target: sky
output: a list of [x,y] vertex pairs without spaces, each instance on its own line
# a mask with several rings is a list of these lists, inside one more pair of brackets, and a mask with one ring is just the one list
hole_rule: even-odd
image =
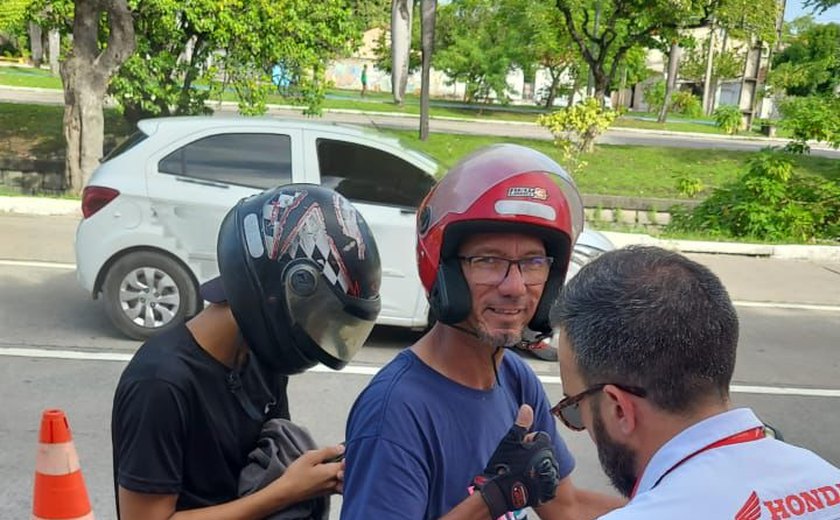
[[[785,17],[785,21],[790,21],[798,17],[811,14],[811,8],[807,8],[803,7],[805,0],[786,0]],[[815,15],[815,21],[823,23],[830,23],[828,22],[840,23],[840,6],[836,6],[826,11],[820,15]]]

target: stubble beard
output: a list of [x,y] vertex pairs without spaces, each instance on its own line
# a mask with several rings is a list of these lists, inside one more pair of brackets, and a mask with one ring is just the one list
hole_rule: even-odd
[[523,330],[516,332],[498,332],[494,333],[487,330],[482,324],[477,327],[477,334],[481,342],[493,347],[509,347],[515,345],[521,341],[523,336]]
[[635,469],[635,454],[630,448],[611,439],[608,434],[602,419],[593,402],[591,409],[593,417],[593,424],[592,431],[597,448],[599,460],[603,470],[616,490],[628,499],[631,495],[637,479]]

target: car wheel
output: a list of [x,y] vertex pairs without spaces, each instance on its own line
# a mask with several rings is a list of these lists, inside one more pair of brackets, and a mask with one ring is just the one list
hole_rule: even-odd
[[108,317],[117,328],[126,335],[134,339],[143,340],[172,327],[201,310],[201,303],[196,285],[184,266],[170,257],[157,253],[145,251],[127,254],[118,260],[110,267],[103,284],[104,300]]

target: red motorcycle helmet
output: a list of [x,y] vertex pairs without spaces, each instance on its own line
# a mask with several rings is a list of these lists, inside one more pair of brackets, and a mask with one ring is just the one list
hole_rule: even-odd
[[555,259],[534,316],[528,326],[538,333],[551,334],[549,311],[563,285],[573,246],[583,227],[584,219],[582,199],[570,175],[556,162],[540,152],[519,145],[503,144],[483,148],[466,157],[453,167],[425,198],[417,212],[417,260],[420,277],[426,291],[433,315],[440,322],[451,325],[462,322],[469,314],[472,304],[468,286],[457,257],[458,247],[465,237],[477,233],[524,233],[543,239],[547,254]]

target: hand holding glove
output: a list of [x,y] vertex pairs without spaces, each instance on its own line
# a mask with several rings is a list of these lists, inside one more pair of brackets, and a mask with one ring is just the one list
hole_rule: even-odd
[[558,465],[553,451],[550,437],[545,432],[527,433],[533,421],[533,412],[529,405],[523,405],[520,409],[516,422],[501,441],[484,469],[484,473],[475,479],[474,484],[478,488],[490,511],[492,519],[498,518],[507,512],[521,509],[528,506],[534,507],[554,498],[559,479],[558,474]]

